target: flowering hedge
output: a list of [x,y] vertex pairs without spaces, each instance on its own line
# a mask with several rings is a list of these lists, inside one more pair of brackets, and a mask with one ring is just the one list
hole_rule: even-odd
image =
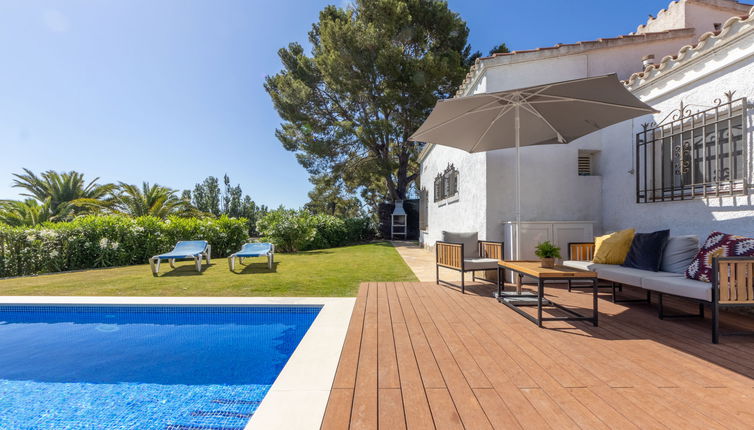
[[217,219],[204,219],[171,217],[164,221],[153,217],[132,218],[119,216],[88,216],[61,223],[46,223],[41,226],[32,228],[12,227],[0,223],[0,277],[20,276],[70,270],[138,264],[145,264],[151,256],[168,251],[180,240],[207,240],[212,247],[212,257],[224,257],[239,249],[248,239],[246,219],[233,219],[223,216]]
[[324,214],[314,215],[304,210],[278,209],[269,212],[257,222],[257,229],[263,236],[263,240],[274,243],[277,251],[284,252],[292,252],[343,246],[348,244],[362,242],[373,239],[375,235],[375,229],[372,222],[366,218],[348,218],[344,219]]

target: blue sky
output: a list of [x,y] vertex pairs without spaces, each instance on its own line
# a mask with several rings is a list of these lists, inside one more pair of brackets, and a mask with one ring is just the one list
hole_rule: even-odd
[[[284,150],[273,134],[280,121],[262,85],[264,76],[278,72],[277,50],[291,41],[306,42],[307,33],[327,1],[303,0],[70,0],[64,1],[0,0],[0,198],[18,198],[18,190],[11,187],[13,174],[25,167],[34,170],[82,171],[89,179],[99,176],[102,181],[154,182],[177,189],[188,189],[208,175],[221,176],[226,173],[260,204],[298,207],[305,203],[311,186],[293,154]],[[668,0],[607,1],[603,0],[541,0],[535,1],[450,0],[450,8],[460,13],[471,29],[470,44],[485,54],[494,45],[504,41],[512,49],[526,49],[628,33],[667,5]]]

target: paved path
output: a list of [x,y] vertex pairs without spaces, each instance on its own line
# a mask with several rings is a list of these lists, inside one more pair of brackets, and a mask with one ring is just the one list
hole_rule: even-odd
[[[418,242],[412,241],[392,241],[392,243],[407,264],[421,282],[435,282],[436,278],[435,267],[435,253],[421,247]],[[441,279],[453,282],[460,282],[460,273],[456,271],[441,268],[440,273]],[[466,279],[470,281],[471,275],[467,274]]]

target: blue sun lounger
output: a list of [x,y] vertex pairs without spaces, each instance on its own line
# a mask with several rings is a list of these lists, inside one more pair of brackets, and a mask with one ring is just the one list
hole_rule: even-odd
[[245,243],[240,251],[229,256],[228,261],[230,270],[235,271],[235,258],[238,258],[243,265],[243,258],[266,256],[268,260],[268,268],[272,269],[274,258],[274,245],[270,243]]
[[209,266],[211,255],[211,247],[206,240],[196,240],[194,241],[179,241],[170,252],[154,256],[149,259],[150,264],[153,275],[157,276],[159,269],[161,260],[168,260],[170,264],[171,268],[175,268],[174,263],[176,259],[180,260],[185,259],[194,259],[197,271],[201,273],[201,266],[202,258],[206,258],[206,262]]

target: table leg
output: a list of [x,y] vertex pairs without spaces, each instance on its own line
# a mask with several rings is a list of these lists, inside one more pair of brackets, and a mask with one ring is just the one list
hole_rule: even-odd
[[599,291],[598,285],[598,281],[595,277],[593,280],[593,324],[595,327],[598,326],[598,289]]
[[518,275],[516,283],[517,294],[520,295],[522,294],[523,274],[519,273],[518,274]]
[[542,311],[544,287],[544,282],[542,279],[538,279],[538,309],[537,311],[538,315],[537,319],[537,323],[539,327],[542,327]]
[[498,266],[497,272],[498,284],[498,301],[502,297],[503,285],[504,280],[503,280],[502,276],[504,276],[504,269]]

